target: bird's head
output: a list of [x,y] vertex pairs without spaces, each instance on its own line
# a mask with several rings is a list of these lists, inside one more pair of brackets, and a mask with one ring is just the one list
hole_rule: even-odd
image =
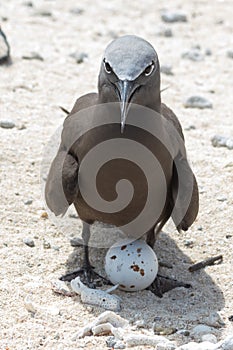
[[133,35],[128,35],[118,38],[111,42],[106,48],[101,65],[98,85],[100,100],[102,103],[119,101],[121,105],[121,132],[123,132],[130,103],[134,103],[152,108],[159,112],[161,103],[160,96],[160,71],[158,57],[156,52],[152,46],[148,42],[141,38]]

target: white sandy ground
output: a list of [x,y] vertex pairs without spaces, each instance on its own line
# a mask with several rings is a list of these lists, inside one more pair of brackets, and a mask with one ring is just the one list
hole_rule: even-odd
[[[151,42],[157,50],[162,64],[172,64],[174,76],[162,76],[162,87],[171,86],[162,95],[163,101],[173,108],[186,130],[192,124],[197,128],[184,131],[190,160],[197,176],[200,189],[200,211],[197,221],[187,233],[178,234],[171,223],[165,229],[155,247],[158,256],[174,265],[172,270],[163,269],[163,274],[192,283],[193,289],[178,289],[165,294],[162,300],[147,291],[132,293],[116,292],[123,298],[123,308],[119,315],[132,320],[143,319],[150,328],[156,316],[158,326],[189,329],[198,324],[210,313],[218,312],[226,325],[219,329],[218,340],[233,332],[233,325],[227,318],[233,314],[233,227],[233,152],[225,148],[213,148],[210,139],[214,134],[233,135],[233,125],[231,92],[232,84],[232,60],[226,56],[226,51],[232,47],[232,1],[183,1],[179,0],[169,1],[100,1],[96,4],[86,0],[79,2],[72,0],[45,1],[33,0],[34,8],[26,6],[23,0],[9,0],[0,3],[0,21],[11,45],[13,65],[0,67],[0,119],[13,119],[17,127],[10,130],[0,129],[0,179],[1,189],[0,212],[1,218],[0,238],[0,350],[51,349],[106,349],[105,337],[91,337],[76,341],[72,340],[78,329],[100,314],[103,310],[81,304],[79,297],[64,297],[53,294],[49,281],[56,279],[70,267],[74,268],[81,261],[72,254],[73,250],[68,240],[49,220],[42,217],[44,206],[41,194],[40,173],[43,149],[57,127],[61,125],[65,116],[58,108],[59,104],[70,109],[78,96],[96,89],[98,71],[103,51],[113,36],[132,33],[142,36]],[[161,22],[160,11],[165,8],[182,9],[188,16],[188,23],[167,24],[175,35],[171,38],[165,38],[157,35],[159,28],[165,25]],[[187,271],[189,264],[217,254],[223,254],[223,263],[192,274]],[[212,101],[213,109],[206,110],[184,109],[183,100],[194,94],[200,94]],[[197,62],[181,59],[181,54],[197,43],[204,50],[210,48],[213,55],[206,56],[204,61]],[[24,308],[24,298],[28,294],[46,310],[33,316]],[[89,57],[83,64],[77,65],[69,55],[77,50],[88,53]],[[102,271],[104,254],[91,250],[92,260],[98,271]],[[44,61],[21,59],[33,50],[44,56]],[[178,343],[185,343],[192,339],[174,334],[168,337]],[[32,237],[36,243],[34,248],[27,247],[22,240],[26,237]],[[52,16],[35,15],[35,11],[42,8],[52,12]],[[80,15],[72,14],[69,9],[80,7],[84,12]],[[44,239],[51,244],[52,249],[45,249],[43,244]],[[193,248],[185,246],[186,240],[193,240]],[[23,203],[28,199],[34,200],[30,206]],[[80,234],[80,225],[77,219],[77,235]],[[8,21],[2,22],[1,17],[7,17]],[[26,128],[19,131],[23,123]],[[79,247],[75,253],[82,252]],[[137,347],[144,350],[149,347]]]

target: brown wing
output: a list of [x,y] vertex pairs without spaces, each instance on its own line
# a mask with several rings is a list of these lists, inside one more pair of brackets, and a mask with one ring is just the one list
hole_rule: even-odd
[[[199,207],[199,198],[198,187],[196,179],[190,166],[187,159],[185,149],[178,153],[174,160],[173,168],[172,185],[172,202],[173,207],[172,218],[178,230],[187,230],[192,224],[196,218],[198,213]],[[181,125],[178,119],[171,109],[164,104],[161,104],[161,113],[176,129],[184,142],[184,138]]]
[[183,155],[178,155],[174,161],[173,167],[172,188],[172,198],[174,207],[171,215],[174,222],[176,226],[178,231],[182,230],[186,231],[192,224],[196,218],[198,213],[199,207],[199,198],[198,187],[196,179],[189,164],[188,163],[187,158],[182,156]]
[[51,165],[48,176],[46,181],[45,192],[45,196],[46,202],[50,210],[56,215],[64,215],[68,208],[70,204],[72,204],[74,199],[78,192],[78,163],[75,158],[60,147],[58,152]]
[[[70,151],[70,138],[73,132],[73,130],[69,128],[74,124],[69,122],[73,119],[77,117],[77,112],[81,110],[97,104],[97,94],[93,93],[94,94],[88,94],[83,96],[77,100],[71,112],[64,121],[60,146],[58,152],[51,165],[46,182],[45,191],[45,196],[46,202],[50,210],[56,215],[64,215],[68,208],[74,201],[78,193],[78,178],[79,162],[77,156]],[[74,122],[78,125],[78,119]],[[83,126],[76,125],[78,128]]]
[[182,139],[184,140],[184,137],[181,125],[178,119],[172,110],[163,103],[161,105],[161,113],[165,118],[168,121],[173,125],[178,132]]

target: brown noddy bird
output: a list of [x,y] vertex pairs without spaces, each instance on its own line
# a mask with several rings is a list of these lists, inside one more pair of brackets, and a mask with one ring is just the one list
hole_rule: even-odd
[[[63,215],[72,203],[83,223],[82,237],[84,244],[84,260],[82,268],[74,273],[63,276],[62,280],[70,280],[80,274],[89,285],[96,274],[90,262],[88,252],[88,243],[90,236],[90,225],[97,221],[118,226],[122,226],[134,219],[140,210],[148,195],[146,186],[142,185],[142,175],[140,170],[132,164],[121,159],[109,163],[101,177],[101,172],[98,181],[98,191],[106,200],[111,201],[115,199],[116,194],[112,189],[119,178],[126,177],[134,184],[135,193],[130,204],[125,210],[118,213],[105,213],[88,205],[79,190],[79,179],[83,177],[79,173],[81,161],[91,148],[103,141],[116,138],[129,138],[143,144],[153,152],[160,163],[165,176],[167,189],[166,198],[161,215],[155,216],[153,224],[146,233],[148,244],[153,247],[156,237],[171,216],[178,230],[187,230],[192,224],[197,216],[199,205],[198,186],[194,175],[187,160],[182,129],[176,115],[165,104],[161,103],[160,84],[160,70],[158,57],[154,48],[145,40],[133,35],[127,35],[116,39],[107,46],[101,65],[98,82],[98,93],[90,93],[80,97],[76,102],[71,112],[64,121],[59,150],[51,165],[45,188],[45,196],[48,207],[56,215]],[[159,115],[166,123],[172,127],[179,136],[178,146],[172,156],[161,142],[144,130],[128,124],[128,118],[132,104],[148,108]],[[78,141],[70,145],[70,139],[74,133],[78,133],[85,128],[83,120],[78,117],[79,112],[85,111],[89,107],[97,106],[113,102],[119,102],[117,118],[117,123],[95,128],[87,133]],[[188,204],[184,199],[189,196]],[[178,172],[182,173],[182,176],[178,176]]]

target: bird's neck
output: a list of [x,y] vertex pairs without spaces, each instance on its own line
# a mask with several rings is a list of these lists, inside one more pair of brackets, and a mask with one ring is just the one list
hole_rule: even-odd
[[158,86],[152,87],[148,86],[147,90],[145,90],[145,92],[141,97],[138,104],[142,105],[155,111],[158,113],[162,112],[161,111],[161,100],[160,87]]
[[153,100],[148,102],[148,103],[147,107],[157,112],[157,113],[161,113],[161,97],[159,93],[158,97],[157,95],[155,99],[154,97]]

